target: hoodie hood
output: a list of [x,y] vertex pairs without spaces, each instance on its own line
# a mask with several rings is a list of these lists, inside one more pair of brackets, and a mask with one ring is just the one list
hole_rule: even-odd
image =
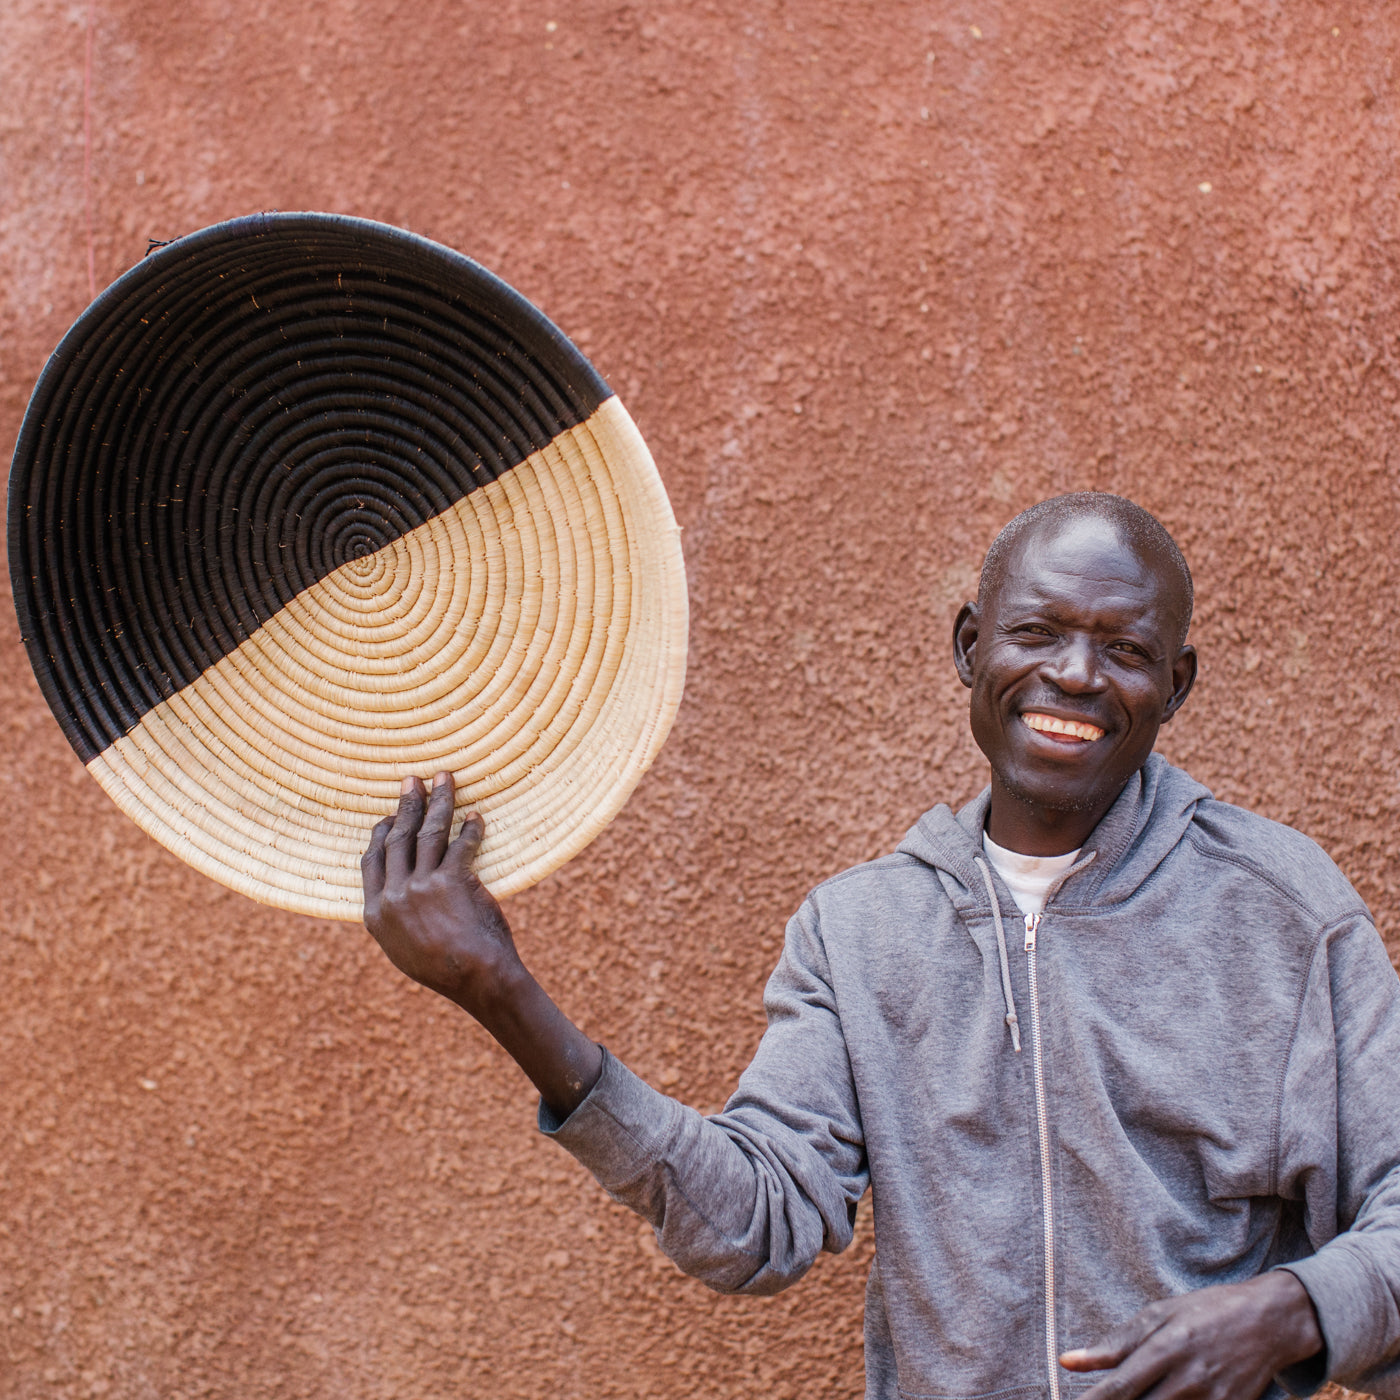
[[[1132,896],[1187,834],[1199,803],[1212,797],[1208,789],[1155,753],[1130,780],[1083,846],[1080,861],[1055,900],[1061,908],[1116,904]],[[896,849],[937,870],[950,897],[961,912],[985,911],[991,905],[976,860],[983,855],[982,839],[990,802],[990,786],[955,814],[945,803],[924,814]],[[1086,865],[1082,859],[1092,853],[1094,860]]]

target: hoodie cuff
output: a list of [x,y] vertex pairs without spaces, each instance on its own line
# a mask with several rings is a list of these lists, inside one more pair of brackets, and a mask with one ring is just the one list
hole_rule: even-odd
[[1312,1256],[1280,1266],[1297,1276],[1312,1300],[1324,1340],[1324,1352],[1279,1375],[1279,1379],[1294,1395],[1308,1395],[1323,1382],[1356,1377],[1375,1362],[1375,1319],[1393,1304],[1370,1268],[1347,1247],[1344,1236],[1336,1239]]
[[681,1104],[649,1086],[612,1056],[603,1046],[603,1067],[598,1080],[583,1101],[565,1118],[559,1119],[541,1099],[537,1120],[541,1132],[561,1145],[611,1191],[633,1181],[660,1158],[665,1144],[673,1137],[678,1117],[684,1111]]

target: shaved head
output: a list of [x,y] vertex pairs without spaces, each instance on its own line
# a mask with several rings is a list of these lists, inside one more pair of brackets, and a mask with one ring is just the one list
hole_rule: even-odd
[[1077,492],[1047,499],[1020,513],[1003,528],[987,552],[979,580],[978,605],[984,608],[996,597],[1019,542],[1033,533],[1052,532],[1094,519],[1110,526],[1137,556],[1154,566],[1178,595],[1174,612],[1180,620],[1176,646],[1184,645],[1192,614],[1194,599],[1192,579],[1186,560],[1170,534],[1157,518],[1127,498],[1103,492]]
[[1180,551],[1159,521],[1129,500],[1105,493],[1077,493],[1047,500],[1016,516],[998,536],[985,560],[977,601],[964,604],[953,627],[954,663],[970,694],[969,717],[974,739],[993,769],[987,832],[994,842],[1025,855],[1048,856],[1077,850],[1153,750],[1160,728],[1173,718],[1191,691],[1199,667],[1194,647],[1185,641],[1192,610],[1192,579]]

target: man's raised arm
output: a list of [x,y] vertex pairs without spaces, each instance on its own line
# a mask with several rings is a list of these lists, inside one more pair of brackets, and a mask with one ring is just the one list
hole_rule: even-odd
[[600,1077],[604,1052],[569,1020],[525,968],[499,905],[475,875],[473,865],[485,827],[479,813],[468,813],[457,840],[450,841],[455,786],[449,772],[437,773],[430,794],[417,777],[405,778],[398,813],[377,823],[362,862],[366,926],[394,965],[412,979],[450,999],[478,1020],[518,1063],[554,1114],[565,1119],[583,1100]]
[[683,1270],[721,1292],[773,1293],[802,1277],[822,1249],[841,1251],[851,1242],[855,1203],[869,1184],[858,1109],[845,1042],[822,971],[803,960],[813,950],[790,946],[770,987],[778,1011],[729,1111],[709,1118],[646,1085],[571,1023],[523,966],[504,915],[471,869],[484,829],[480,816],[469,814],[456,841],[451,841],[453,779],[439,773],[429,794],[417,779],[406,779],[397,815],[378,824],[363,860],[366,925],[397,968],[467,1010],[503,1045],[537,1087],[544,1104],[540,1126],[594,1174],[607,1191],[653,1224],[662,1250]]

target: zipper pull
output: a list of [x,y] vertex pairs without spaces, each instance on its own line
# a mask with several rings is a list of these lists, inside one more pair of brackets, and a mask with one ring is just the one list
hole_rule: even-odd
[[1026,914],[1024,918],[1025,932],[1024,951],[1033,953],[1036,949],[1037,932],[1042,918],[1040,913]]

